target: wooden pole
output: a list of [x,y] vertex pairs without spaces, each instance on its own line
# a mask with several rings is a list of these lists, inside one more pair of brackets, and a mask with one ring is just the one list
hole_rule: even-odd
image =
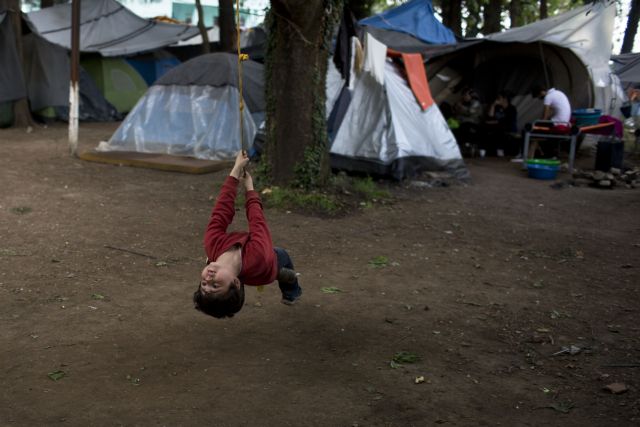
[[80,22],[80,4],[81,0],[72,0],[71,45],[71,63],[69,109],[69,136],[70,152],[72,156],[77,156],[78,134],[79,98],[79,44]]

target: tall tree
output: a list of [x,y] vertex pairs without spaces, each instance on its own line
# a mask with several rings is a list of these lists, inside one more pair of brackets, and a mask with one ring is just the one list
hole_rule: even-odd
[[483,34],[485,35],[501,31],[502,0],[488,0],[483,7]]
[[[16,42],[16,50],[21,64],[24,64],[24,56],[22,40],[22,28],[21,7],[20,0],[0,0],[0,9],[8,10],[11,21]],[[13,101],[14,127],[26,127],[33,124],[32,116],[31,116],[27,97]]]
[[204,14],[203,9],[201,4],[201,0],[195,0],[195,3],[198,17],[198,21],[197,25],[202,38],[202,53],[206,54],[210,52],[210,46],[209,41],[208,34],[204,20]]
[[547,0],[540,0],[539,13],[539,18],[542,19],[546,19],[548,16],[548,5]]
[[521,0],[512,0],[509,5],[509,9],[510,27],[513,28],[518,27],[524,25],[524,17],[522,11],[522,4]]
[[631,0],[631,7],[628,15],[627,24],[620,53],[628,53],[632,52],[634,45],[635,38],[637,33],[638,25],[640,17],[640,0]]
[[219,0],[219,16],[220,38],[220,50],[229,52],[236,49],[236,28],[234,10],[234,0]]
[[330,174],[328,158],[325,112],[325,91],[327,64],[332,32],[336,22],[342,11],[342,0],[272,0],[266,21],[269,36],[265,66],[267,112],[266,110],[267,135],[265,171],[276,185],[293,185],[309,188],[325,184]]
[[457,35],[462,35],[462,0],[456,0],[450,1],[444,0],[440,0],[438,3],[440,4],[442,20],[443,24],[448,27]]

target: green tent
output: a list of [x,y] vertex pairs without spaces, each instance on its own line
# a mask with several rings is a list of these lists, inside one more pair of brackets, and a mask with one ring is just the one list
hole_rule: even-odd
[[133,108],[139,99],[147,90],[148,86],[144,80],[135,69],[122,58],[92,56],[81,59],[81,64],[95,82],[100,91],[109,102],[121,113],[127,113]]

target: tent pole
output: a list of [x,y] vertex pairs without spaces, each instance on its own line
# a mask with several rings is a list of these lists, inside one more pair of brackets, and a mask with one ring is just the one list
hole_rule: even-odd
[[80,0],[72,0],[71,35],[71,59],[70,64],[71,68],[70,79],[69,112],[69,134],[70,154],[77,157],[78,133],[79,97],[79,47],[80,13]]
[[545,89],[549,89],[550,87],[549,77],[543,50],[542,42],[538,41],[539,46],[540,54],[542,62],[545,79]]

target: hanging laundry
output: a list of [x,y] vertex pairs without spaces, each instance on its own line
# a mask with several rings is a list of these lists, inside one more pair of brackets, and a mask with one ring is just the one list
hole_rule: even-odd
[[378,83],[384,84],[384,71],[387,51],[387,47],[372,36],[371,34],[367,33],[365,40],[365,52],[364,71],[371,73]]

